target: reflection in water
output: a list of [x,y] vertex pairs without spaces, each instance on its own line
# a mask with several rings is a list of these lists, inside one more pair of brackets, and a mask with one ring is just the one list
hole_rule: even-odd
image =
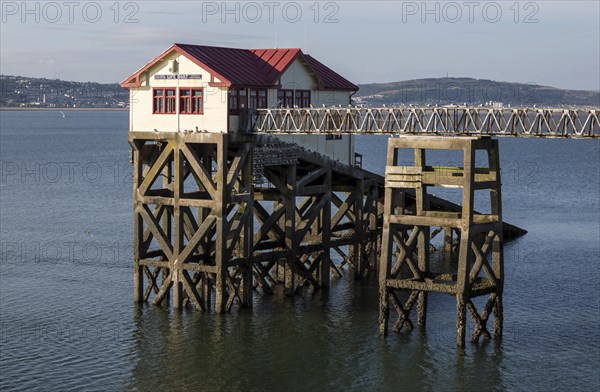
[[468,347],[466,352],[457,351],[453,345],[455,328],[453,320],[442,322],[435,316],[425,330],[416,329],[409,333],[394,334],[385,340],[380,338],[370,311],[363,307],[374,305],[376,295],[371,295],[375,283],[373,278],[367,283],[334,286],[331,290],[338,294],[365,295],[368,299],[362,304],[336,300],[328,291],[319,291],[291,299],[278,292],[263,303],[256,301],[254,309],[227,315],[204,314],[189,310],[173,311],[145,304],[134,306],[129,354],[134,367],[125,385],[126,390],[151,390],[166,389],[189,390],[284,390],[431,390],[446,389],[467,390],[504,389],[501,371],[502,359],[501,346],[488,341]]

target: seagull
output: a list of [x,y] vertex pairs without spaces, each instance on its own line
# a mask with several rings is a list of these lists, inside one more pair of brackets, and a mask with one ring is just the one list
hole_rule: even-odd
[[85,230],[84,233],[90,235],[93,239],[93,235],[90,230]]
[[197,125],[195,128],[196,132],[199,132],[199,129]]
[[160,132],[156,129],[154,129],[154,132]]

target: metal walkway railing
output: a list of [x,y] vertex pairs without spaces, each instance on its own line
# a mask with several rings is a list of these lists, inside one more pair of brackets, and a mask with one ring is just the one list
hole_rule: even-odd
[[240,117],[240,130],[253,133],[276,134],[400,134],[466,136],[537,137],[554,138],[587,138],[600,139],[600,108],[541,108],[531,107],[509,108],[449,106],[439,107],[407,107],[374,108],[352,107],[296,108],[259,109],[253,110]]

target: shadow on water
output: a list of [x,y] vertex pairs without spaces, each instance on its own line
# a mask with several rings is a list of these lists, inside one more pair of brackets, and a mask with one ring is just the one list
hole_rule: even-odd
[[[425,331],[416,328],[410,333],[393,333],[385,339],[379,337],[372,308],[377,302],[376,278],[372,277],[366,281],[338,280],[331,289],[305,293],[289,299],[279,290],[275,294],[256,301],[252,310],[244,309],[224,315],[198,313],[188,309],[177,311],[146,304],[134,306],[129,353],[133,368],[125,384],[126,390],[151,390],[162,389],[193,390],[199,387],[204,390],[390,390],[503,390],[501,346],[488,342],[468,346],[466,353],[456,350],[454,320],[443,320],[434,316]],[[443,306],[451,306],[452,300]]]

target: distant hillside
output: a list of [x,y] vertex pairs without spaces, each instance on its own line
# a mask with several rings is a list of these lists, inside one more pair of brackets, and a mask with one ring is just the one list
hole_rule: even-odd
[[[514,105],[560,106],[566,105],[587,106],[600,106],[600,92],[556,89],[552,87],[467,78],[432,78],[396,82],[359,85],[360,89],[354,97],[356,103],[370,106],[408,104],[481,104],[491,101]],[[108,84],[66,81],[55,79],[35,78],[20,76],[0,75],[0,107],[81,108],[128,108],[128,93],[116,83]]]
[[356,103],[364,103],[374,106],[385,104],[389,105],[400,104],[469,104],[483,104],[490,101],[514,105],[563,106],[600,106],[600,91],[590,91],[567,90],[532,84],[513,83],[471,78],[429,78],[387,83],[365,84],[359,85],[360,89],[354,96]]
[[34,78],[20,76],[0,75],[0,107],[69,108],[123,108],[128,106],[128,92],[117,84],[105,84],[90,82],[81,82],[65,81],[57,79]]

